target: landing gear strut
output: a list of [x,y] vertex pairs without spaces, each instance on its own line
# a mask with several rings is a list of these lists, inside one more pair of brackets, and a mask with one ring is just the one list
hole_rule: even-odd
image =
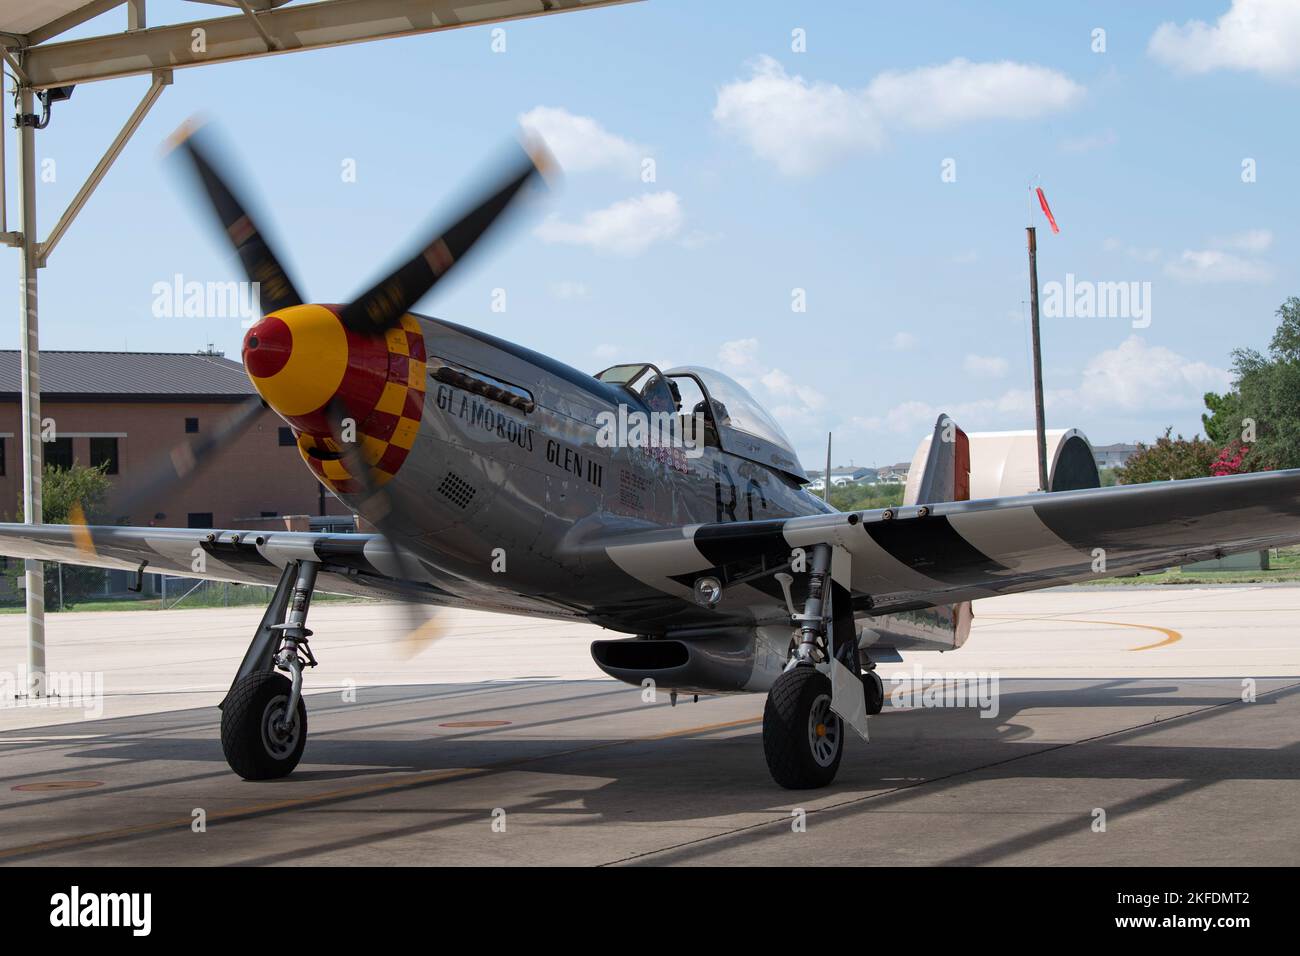
[[844,740],[851,722],[865,736],[865,715],[879,712],[884,692],[873,670],[862,674],[849,591],[834,582],[831,575],[832,548],[825,544],[812,547],[807,597],[801,614],[792,613],[792,618],[799,626],[790,661],[769,691],[763,718],[764,755],[773,780],[785,789],[810,789],[828,785],[834,779],[842,757]]
[[317,665],[307,642],[313,633],[304,626],[319,566],[315,561],[300,561],[287,564],[278,585],[228,693],[222,703],[221,742],[229,767],[246,780],[263,780],[286,776],[298,765],[307,739],[307,710],[301,696],[303,669]]

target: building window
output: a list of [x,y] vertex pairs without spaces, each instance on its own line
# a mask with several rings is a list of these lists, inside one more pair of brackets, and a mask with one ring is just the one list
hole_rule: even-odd
[[286,426],[279,427],[279,438],[278,442],[280,446],[293,446],[297,444],[291,428]]
[[43,465],[48,468],[59,468],[70,471],[74,463],[72,441],[71,437],[61,437],[48,442],[43,442]]
[[185,433],[197,433],[199,430],[199,420],[195,417],[187,417],[185,420]]
[[214,526],[213,517],[213,513],[188,513],[187,518],[187,527],[192,529],[201,528],[211,528]]
[[261,511],[259,515],[263,518],[274,518],[278,517],[277,512],[273,511]]
[[90,466],[95,467],[103,467],[104,473],[110,475],[115,475],[119,473],[118,441],[117,437],[91,437],[89,441],[90,455]]

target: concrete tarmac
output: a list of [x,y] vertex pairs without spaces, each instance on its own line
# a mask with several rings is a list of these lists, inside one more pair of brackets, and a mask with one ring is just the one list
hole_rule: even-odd
[[[445,620],[445,637],[411,657],[400,610],[380,605],[317,603],[310,615],[319,667],[307,677],[310,736],[300,769],[285,780],[249,784],[232,775],[222,758],[217,709],[261,609],[71,613],[48,617],[49,664],[67,693],[43,707],[11,698],[24,656],[22,616],[0,616],[0,679],[8,680],[0,723],[0,864],[231,864],[895,864],[1269,865],[1300,862],[1300,826],[1289,811],[1300,796],[1300,655],[1296,653],[1300,587],[1250,586],[1208,588],[1074,588],[980,602],[971,641],[959,652],[917,655],[880,667],[893,698],[870,724],[871,743],[850,739],[837,781],[824,791],[788,792],[770,782],[761,751],[761,696],[644,701],[640,690],[605,679],[590,662],[586,646],[601,631],[588,626],[453,611]],[[972,675],[997,694],[985,701],[951,699]]]

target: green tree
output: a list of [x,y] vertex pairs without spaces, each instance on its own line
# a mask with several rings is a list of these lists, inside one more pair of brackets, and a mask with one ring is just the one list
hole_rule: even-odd
[[1242,415],[1240,411],[1240,395],[1235,391],[1230,391],[1221,395],[1211,392],[1204,394],[1204,402],[1210,413],[1201,416],[1206,435],[1208,439],[1223,447],[1240,438],[1242,430]]
[[904,486],[898,483],[868,484],[831,487],[830,505],[843,512],[882,509],[901,505],[903,496]]
[[1239,441],[1248,447],[1241,470],[1254,471],[1300,467],[1300,298],[1292,296],[1277,309],[1279,323],[1270,342],[1267,355],[1249,347],[1233,351],[1234,389],[1223,395],[1209,393],[1204,397],[1209,414],[1202,416],[1208,437],[1222,448]]
[[[74,507],[79,504],[87,521],[91,523],[101,520],[112,482],[103,468],[75,465],[69,469],[46,466],[42,469],[42,521],[47,524],[69,524]],[[65,564],[62,571],[63,601],[65,606],[98,590],[105,572],[101,569]],[[59,607],[59,576],[57,565],[47,563],[45,579],[45,602],[48,609]],[[7,571],[15,576],[22,572],[22,561],[11,561]],[[19,521],[23,520],[23,504],[20,493],[16,513]]]
[[1180,479],[1206,477],[1210,475],[1210,467],[1218,455],[1219,445],[1195,435],[1190,441],[1180,435],[1171,439],[1172,426],[1152,445],[1138,443],[1138,451],[1129,458],[1125,465],[1114,470],[1120,484],[1131,484]]
[[[89,467],[75,464],[69,469],[47,466],[42,468],[42,521],[47,524],[68,524],[73,507],[79,503],[87,521],[93,523],[101,519],[111,486],[111,480],[105,473],[105,466]],[[23,502],[20,494],[17,509],[18,520],[23,521]]]

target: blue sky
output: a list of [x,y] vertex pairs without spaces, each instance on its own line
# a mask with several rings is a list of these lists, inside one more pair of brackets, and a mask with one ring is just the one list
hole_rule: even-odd
[[[1063,232],[1039,229],[1040,281],[1150,282],[1150,324],[1137,329],[1128,316],[1043,318],[1049,426],[1082,428],[1097,445],[1198,430],[1201,392],[1226,385],[1232,348],[1267,345],[1278,304],[1300,290],[1294,271],[1300,73],[1300,4],[1275,0],[1066,4],[649,2],[507,24],[505,52],[493,52],[489,27],[181,71],[42,272],[42,344],[48,348],[193,350],[210,342],[236,356],[242,332],[237,318],[156,318],[155,283],[236,279],[237,269],[159,144],[192,113],[213,121],[244,170],[301,285],[317,301],[343,301],[383,270],[438,213],[454,207],[528,116],[568,167],[562,188],[420,305],[422,311],[475,325],[592,371],[622,360],[712,365],[741,378],[777,414],[809,468],[820,463],[827,429],[835,432],[836,462],[881,465],[908,458],[941,409],[970,430],[1031,427],[1025,230],[1031,181],[1044,186]],[[46,234],[148,83],[137,78],[81,86],[37,140],[55,180],[39,184],[41,234]],[[201,16],[206,8],[172,2],[151,6],[151,24]],[[0,346],[18,345],[17,295]],[[1255,182],[1242,182],[1242,161],[1254,160]],[[505,289],[505,311],[493,311],[493,289]],[[804,30],[805,52],[792,50],[793,30]],[[644,159],[654,159],[654,182],[642,181]],[[1105,30],[1105,52],[1095,52],[1094,29]],[[344,182],[344,162],[355,161],[356,182]],[[799,289],[807,311],[791,311]]]

